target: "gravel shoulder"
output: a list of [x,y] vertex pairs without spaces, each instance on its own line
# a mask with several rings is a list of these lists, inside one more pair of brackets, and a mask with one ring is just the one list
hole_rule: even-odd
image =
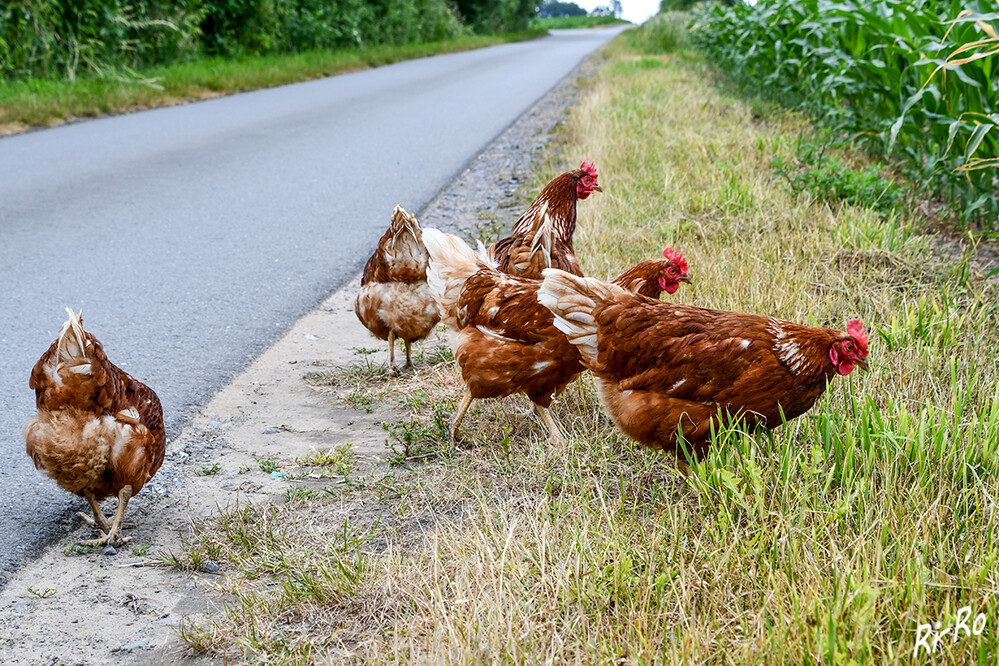
[[[359,275],[300,320],[232,382],[217,393],[182,432],[168,443],[166,460],[157,475],[130,504],[127,518],[137,526],[127,533],[135,540],[114,552],[80,552],[74,542],[91,536],[81,520],[74,516],[63,523],[64,536],[13,574],[0,594],[0,664],[84,664],[217,663],[219,659],[189,655],[174,630],[185,617],[221,609],[221,599],[210,590],[216,578],[210,563],[194,574],[162,565],[160,558],[178,550],[196,522],[210,518],[217,508],[239,503],[281,502],[289,485],[283,478],[262,470],[258,460],[273,460],[283,467],[312,450],[350,441],[359,460],[368,470],[386,466],[389,454],[383,424],[400,418],[393,404],[382,405],[370,413],[346,407],[310,387],[305,378],[317,368],[387,363],[387,347],[368,333],[354,316],[353,306]],[[599,54],[587,59],[505,131],[419,214],[422,224],[474,237],[508,228],[526,204],[521,191],[551,134],[577,96],[579,78],[592,75],[600,66]],[[424,344],[424,350],[444,342],[440,335]],[[106,513],[116,506],[113,499],[103,506]],[[385,210],[386,226],[392,211]]]

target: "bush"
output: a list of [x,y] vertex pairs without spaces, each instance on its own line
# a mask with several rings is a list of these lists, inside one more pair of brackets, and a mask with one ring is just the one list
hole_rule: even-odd
[[482,33],[519,31],[528,29],[530,19],[534,16],[536,9],[535,0],[457,0],[456,4],[458,11],[465,23],[477,32]]
[[547,0],[537,9],[536,18],[555,18],[562,17],[583,16],[587,16],[587,11],[574,2],[566,2],[558,0]]
[[206,0],[202,30],[205,49],[208,54],[229,55],[281,53],[318,49],[331,49],[376,44],[403,44],[446,39],[461,33],[463,29],[460,20],[444,0]]
[[[181,61],[205,55],[235,56],[285,53],[378,44],[403,44],[445,40],[468,31],[447,0],[15,0],[0,4],[0,80],[35,77],[72,79],[84,72],[101,76],[120,76],[128,70]],[[492,3],[482,2],[489,31],[520,26],[512,17],[525,4],[524,0],[504,0]]]
[[670,53],[681,49],[686,45],[690,14],[684,12],[670,11],[654,15],[636,30],[631,31],[629,39],[635,49],[645,53],[654,54]]
[[182,0],[175,2],[167,0],[13,0],[0,4],[0,78],[24,78],[34,76],[60,76],[72,79],[81,73],[107,74],[123,68],[145,67],[178,60],[197,52],[201,11],[199,0]]

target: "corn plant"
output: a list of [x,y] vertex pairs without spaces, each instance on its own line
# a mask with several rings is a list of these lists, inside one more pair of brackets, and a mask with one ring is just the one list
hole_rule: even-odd
[[996,81],[999,47],[995,24],[999,14],[982,11],[975,3],[892,0],[871,3],[858,0],[763,0],[756,5],[715,6],[697,11],[692,28],[692,40],[716,63],[727,70],[736,81],[771,92],[782,102],[800,107],[871,152],[891,158],[930,195],[946,199],[960,216],[995,228],[999,197],[995,192],[999,152],[999,88]]

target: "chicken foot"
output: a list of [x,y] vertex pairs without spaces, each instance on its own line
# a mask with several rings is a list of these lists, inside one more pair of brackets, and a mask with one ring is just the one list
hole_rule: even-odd
[[466,388],[461,398],[457,407],[450,420],[449,439],[451,446],[454,446],[456,442],[456,435],[457,429],[465,415],[473,399],[470,391]]
[[80,546],[103,546],[107,545],[118,546],[125,544],[131,541],[133,537],[122,537],[121,533],[124,515],[128,502],[132,495],[132,489],[131,485],[127,485],[122,488],[118,494],[119,504],[114,518],[107,532],[101,530],[101,536],[96,539],[87,540],[78,542]]
[[549,430],[549,441],[554,444],[564,444],[566,440],[563,434],[551,415],[550,410],[535,403],[535,409],[542,422]]

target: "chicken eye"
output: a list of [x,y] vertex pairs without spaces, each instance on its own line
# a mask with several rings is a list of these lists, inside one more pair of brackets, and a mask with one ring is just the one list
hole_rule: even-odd
[[851,343],[847,343],[845,346],[845,350],[848,351],[853,351],[853,344]]
[[591,180],[591,178],[587,175],[586,174],[583,178],[584,185],[585,184],[589,184]]

